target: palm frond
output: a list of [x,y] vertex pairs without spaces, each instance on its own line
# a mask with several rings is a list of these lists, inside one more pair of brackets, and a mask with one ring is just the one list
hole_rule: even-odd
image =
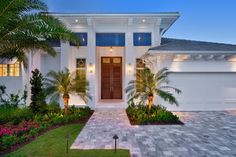
[[164,91],[159,89],[159,90],[156,91],[158,95],[166,101],[167,101],[171,104],[175,104],[177,107],[179,105],[176,99],[173,95],[174,94],[168,93],[170,92]]
[[[167,101],[171,104],[175,104],[178,105],[178,103],[175,98],[170,92],[166,91],[163,89],[172,90],[178,94],[182,92],[178,89],[170,86],[165,85],[169,83],[168,78],[168,69],[166,68],[161,69],[157,74],[153,74],[150,69],[149,69],[146,67],[140,72],[136,74],[136,80],[131,80],[125,90],[127,94],[127,96],[129,100],[130,101],[134,99],[139,99],[139,103],[143,104],[147,101],[150,94],[154,95],[154,94],[158,95],[166,101]],[[164,84],[164,86],[160,86],[163,84]]]
[[53,56],[55,56],[56,53],[52,46],[48,43],[49,39],[51,41],[57,40],[68,41],[73,43],[79,46],[79,39],[73,32],[66,28],[66,26],[58,19],[52,16],[45,13],[39,13],[42,11],[47,11],[47,7],[45,3],[41,0],[2,0],[0,3],[0,54],[3,53],[14,50],[21,51],[39,49]]

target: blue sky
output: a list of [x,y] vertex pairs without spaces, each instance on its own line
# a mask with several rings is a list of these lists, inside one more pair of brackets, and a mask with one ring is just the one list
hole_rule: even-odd
[[167,37],[208,41],[229,43],[236,44],[236,0],[45,0],[49,7],[49,11],[54,12],[71,12],[75,13],[84,12],[147,12],[169,12],[176,11],[180,12],[181,16],[165,35]]

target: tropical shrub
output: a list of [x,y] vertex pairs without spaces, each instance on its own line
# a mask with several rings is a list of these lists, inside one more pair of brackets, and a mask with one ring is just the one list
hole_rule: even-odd
[[12,145],[14,145],[17,141],[17,136],[15,135],[5,135],[7,136],[3,136],[1,139],[1,145],[2,149],[5,149],[11,146]]
[[151,110],[150,111],[147,105],[142,105],[132,106],[130,105],[126,110],[128,116],[132,124],[180,124],[179,118],[171,112],[166,110],[167,109],[159,105],[157,106],[152,106]]
[[60,113],[61,111],[61,107],[60,109],[59,103],[58,103],[54,101],[55,102],[52,102],[46,106],[47,113]]
[[33,118],[33,114],[30,109],[26,107],[20,108],[8,106],[3,105],[5,106],[0,106],[0,124],[10,123],[17,124],[23,121],[31,120]]

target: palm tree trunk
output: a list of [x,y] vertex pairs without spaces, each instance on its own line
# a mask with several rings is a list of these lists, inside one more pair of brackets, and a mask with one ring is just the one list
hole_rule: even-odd
[[68,107],[69,98],[67,97],[63,97],[64,105],[64,109],[66,114],[67,113]]
[[153,103],[153,97],[149,99],[148,102],[148,106],[149,110],[151,110]]
[[149,94],[148,99],[148,105],[149,113],[150,113],[153,103],[153,94]]

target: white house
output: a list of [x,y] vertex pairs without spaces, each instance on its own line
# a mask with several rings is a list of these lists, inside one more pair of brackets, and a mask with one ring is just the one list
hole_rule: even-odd
[[[180,16],[178,12],[173,12],[169,13],[114,13],[110,14],[104,13],[94,14],[74,14],[52,13],[52,15],[58,17],[68,27],[80,37],[81,42],[79,48],[67,42],[52,42],[58,53],[56,57],[52,57],[42,52],[29,52],[28,57],[29,67],[25,68],[14,60],[10,61],[2,59],[0,62],[0,84],[6,85],[9,93],[22,91],[26,85],[30,93],[29,80],[33,69],[38,68],[45,75],[51,70],[61,70],[66,67],[71,71],[79,70],[81,73],[85,74],[90,84],[90,93],[93,99],[87,105],[93,108],[125,108],[127,105],[127,98],[124,90],[130,80],[135,79],[135,74],[137,70],[141,70],[143,66],[141,58],[150,63],[154,72],[163,67],[168,67],[170,71],[170,84],[182,90],[182,94],[177,96],[180,105],[178,107],[169,105],[161,100],[157,101],[172,110],[219,110],[236,109],[236,45],[194,41],[164,38],[162,36],[178,18]],[[86,105],[76,96],[71,95],[69,104],[73,105]]]

